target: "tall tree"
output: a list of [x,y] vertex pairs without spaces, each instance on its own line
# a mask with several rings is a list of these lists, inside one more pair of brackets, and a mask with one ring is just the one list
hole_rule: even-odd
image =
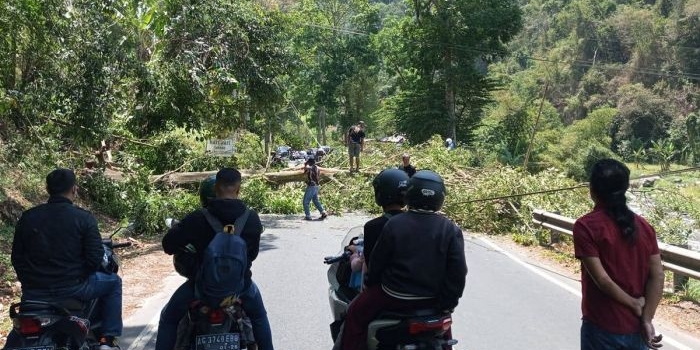
[[368,101],[372,100],[374,88],[372,79],[376,74],[377,55],[371,44],[371,38],[379,30],[379,19],[376,6],[370,5],[367,0],[305,0],[300,2],[295,14],[299,28],[295,36],[295,46],[302,60],[302,69],[294,80],[293,94],[295,99],[304,110],[313,112],[312,120],[317,126],[319,142],[326,144],[326,126],[338,123],[344,128],[357,119],[359,115],[369,114]]
[[[486,67],[488,63],[506,54],[505,44],[521,29],[521,11],[516,0],[487,1],[465,0],[439,1],[425,0],[411,0],[410,13],[386,32],[383,42],[384,51],[388,53],[387,67],[394,70],[399,77],[399,92],[388,105],[399,122],[397,128],[409,135],[412,140],[418,142],[426,140],[434,133],[469,141],[473,129],[477,126],[482,107],[487,103],[489,93],[496,85],[487,76]],[[424,123],[429,117],[432,123]]]
[[245,0],[234,3],[222,0],[193,3],[185,1],[170,0],[162,3],[158,16],[165,17],[164,28],[160,34],[158,48],[150,62],[151,68],[147,76],[140,80],[138,90],[139,105],[134,116],[134,132],[141,134],[154,133],[175,126],[213,131],[229,132],[241,127],[252,128],[256,125],[256,117],[261,118],[260,125],[270,125],[264,119],[273,116],[283,101],[283,92],[278,83],[278,78],[286,73],[292,61],[284,35],[287,22],[285,16],[279,12],[265,9],[254,1]]

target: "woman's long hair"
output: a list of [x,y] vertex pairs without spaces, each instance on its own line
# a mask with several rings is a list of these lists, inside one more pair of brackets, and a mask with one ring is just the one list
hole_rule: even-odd
[[591,191],[602,206],[607,214],[612,218],[620,229],[622,235],[627,241],[634,242],[636,239],[637,232],[635,224],[635,214],[631,211],[627,205],[625,193],[629,186],[629,180],[630,170],[622,163],[613,159],[601,159],[592,166],[589,182]]

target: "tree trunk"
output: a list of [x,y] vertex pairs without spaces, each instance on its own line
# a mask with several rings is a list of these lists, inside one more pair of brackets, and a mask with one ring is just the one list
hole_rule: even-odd
[[445,54],[445,71],[446,77],[445,98],[445,102],[449,124],[449,135],[452,139],[455,145],[457,144],[456,131],[455,97],[455,89],[452,77],[452,47],[447,47]]
[[[322,106],[321,109],[319,121],[320,125],[320,133],[321,137],[320,138],[322,145],[327,145],[326,132],[326,121],[327,115],[325,106]],[[321,145],[317,145],[315,146],[319,146]]]
[[269,155],[270,154],[271,144],[273,143],[272,130],[271,125],[270,118],[268,118],[267,123],[267,132],[265,138],[264,145],[264,149],[265,155]]

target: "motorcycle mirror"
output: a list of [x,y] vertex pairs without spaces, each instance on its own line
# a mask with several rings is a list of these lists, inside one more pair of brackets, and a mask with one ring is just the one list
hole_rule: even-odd
[[134,235],[133,234],[135,231],[135,224],[134,222],[130,222],[125,226],[123,226],[116,229],[109,237],[111,239],[118,233],[119,233],[124,230],[125,231],[130,235]]
[[166,218],[165,221],[166,227],[171,228],[176,225],[179,221],[175,219],[171,218]]

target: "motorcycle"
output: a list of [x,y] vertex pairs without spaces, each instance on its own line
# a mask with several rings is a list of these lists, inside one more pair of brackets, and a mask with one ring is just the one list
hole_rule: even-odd
[[[97,309],[98,299],[94,299],[87,302],[75,299],[65,300],[27,300],[12,304],[9,310],[9,316],[13,323],[14,336],[9,336],[4,350],[89,350],[99,347],[97,335],[101,333],[101,318]],[[132,242],[114,243],[113,236],[122,231],[133,232],[133,225],[117,228],[108,238],[102,238],[104,253],[101,271],[107,273],[117,273],[121,262],[113,250],[129,246]]]
[[[410,350],[423,349],[438,350],[449,349],[458,342],[448,336],[452,321],[451,314],[432,309],[423,309],[406,313],[384,312],[369,324],[368,329],[367,345],[369,350]],[[363,233],[363,226],[358,226],[350,229],[342,241],[340,254],[324,258],[324,263],[330,265],[327,274],[329,285],[329,301],[334,321],[331,325],[331,336],[335,343],[341,331],[341,326],[350,302],[359,292],[349,287],[350,273],[349,258],[353,253],[346,248],[355,242]]]
[[[239,299],[225,301],[221,307],[211,307],[205,304],[200,300],[195,300],[189,305],[187,313],[180,321],[178,325],[175,350],[218,350],[222,349],[229,350],[257,350],[252,330],[252,324],[250,320],[245,314]],[[176,219],[168,218],[165,224],[169,228],[179,223]]]
[[290,152],[291,148],[288,146],[278,146],[274,151],[270,152],[270,166],[286,167],[290,156]]
[[201,301],[197,300],[190,305],[186,316],[179,322],[175,350],[212,350],[216,349],[237,350],[257,350],[252,331],[252,325],[242,309],[242,305],[239,300],[232,301],[228,306],[214,308],[204,305]]

